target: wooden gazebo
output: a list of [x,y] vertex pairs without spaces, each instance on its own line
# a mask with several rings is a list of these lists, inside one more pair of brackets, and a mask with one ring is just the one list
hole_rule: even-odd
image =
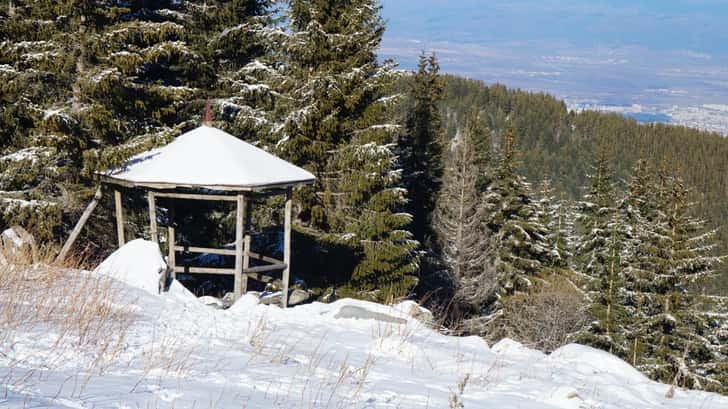
[[[246,292],[248,277],[263,281],[272,281],[271,277],[262,273],[282,270],[282,306],[287,307],[291,257],[291,194],[294,187],[313,183],[315,178],[313,174],[216,128],[202,126],[178,137],[168,145],[135,156],[119,168],[100,175],[102,182],[114,189],[117,231],[119,247],[125,244],[122,196],[118,186],[147,190],[151,239],[158,242],[158,229],[156,211],[156,198],[236,202],[235,250],[187,246],[181,246],[176,243],[175,228],[171,222],[168,227],[168,264],[174,278],[177,272],[234,275],[234,291],[236,299]],[[250,235],[246,235],[245,224],[250,210],[249,201],[252,197],[286,195],[285,208],[283,261],[252,252]],[[176,264],[176,253],[182,251],[192,253],[205,253],[231,256],[235,257],[234,269],[180,266]],[[250,267],[250,259],[255,259],[269,264]],[[96,196],[96,202],[100,196],[100,189]]]

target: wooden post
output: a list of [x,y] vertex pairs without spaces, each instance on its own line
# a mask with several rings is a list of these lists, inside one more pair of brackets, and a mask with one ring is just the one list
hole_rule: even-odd
[[245,272],[249,267],[250,263],[250,259],[251,235],[245,235],[244,242],[243,258],[242,271],[243,272],[242,277],[242,294],[245,294],[247,291],[248,277]]
[[118,239],[119,247],[121,247],[125,244],[124,227],[124,219],[122,203],[122,199],[120,191],[115,190],[114,194],[115,198],[116,219],[117,229],[117,235]]
[[87,207],[79,220],[70,234],[69,237],[65,243],[56,259],[57,264],[64,261],[67,254],[70,250],[88,219],[102,197],[102,190],[100,186],[96,191],[94,197]]
[[288,293],[290,276],[291,254],[291,223],[292,201],[292,192],[289,187],[286,192],[285,212],[284,229],[284,257],[283,261],[285,265],[283,272],[282,283],[283,281],[282,307],[286,308],[288,304]]
[[168,263],[167,263],[171,270],[172,279],[176,279],[176,259],[175,248],[176,244],[175,239],[175,229],[170,221],[168,229]]
[[155,193],[149,190],[148,194],[148,198],[150,221],[150,235],[152,241],[158,244],[159,241],[158,236],[158,231],[156,209],[156,204]]
[[235,258],[235,270],[234,293],[236,301],[242,296],[244,290],[243,287],[243,256],[244,250],[243,246],[244,228],[244,220],[246,209],[246,200],[244,194],[240,194],[237,196],[236,219],[236,230],[235,249],[236,253]]

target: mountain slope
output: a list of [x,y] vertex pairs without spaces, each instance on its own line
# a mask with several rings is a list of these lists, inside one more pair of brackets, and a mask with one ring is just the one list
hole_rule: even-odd
[[[603,142],[607,146],[609,158],[618,179],[625,180],[640,157],[644,157],[654,166],[658,167],[665,163],[677,172],[692,191],[698,216],[707,220],[710,225],[719,229],[718,238],[722,243],[721,254],[728,253],[728,148],[728,139],[717,134],[704,132],[685,127],[657,124],[640,124],[636,121],[618,115],[588,111],[577,113],[569,111],[564,102],[545,94],[523,92],[497,84],[486,86],[484,82],[446,75],[445,93],[441,107],[448,137],[454,137],[462,125],[465,113],[473,109],[480,110],[486,126],[492,130],[494,144],[499,145],[506,130],[512,126],[517,130],[521,170],[528,180],[535,184],[545,177],[551,178],[558,197],[563,194],[568,199],[580,199],[595,157],[598,143]],[[721,276],[709,284],[710,290],[723,294],[728,293],[728,265],[721,266]]]

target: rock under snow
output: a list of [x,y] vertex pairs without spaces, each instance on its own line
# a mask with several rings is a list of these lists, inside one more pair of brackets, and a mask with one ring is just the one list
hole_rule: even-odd
[[360,306],[350,305],[344,305],[339,310],[334,317],[338,319],[362,319],[366,320],[369,319],[387,323],[404,324],[408,321],[402,318],[375,311],[370,310]]
[[0,235],[0,253],[4,253],[12,258],[18,258],[33,262],[33,261],[37,261],[37,248],[34,236],[20,226],[14,226],[3,231]]
[[162,257],[158,244],[141,239],[137,239],[127,243],[112,254],[93,271],[98,274],[107,275],[132,287],[138,288],[153,294],[158,294],[160,286],[160,275],[165,272],[167,266]]

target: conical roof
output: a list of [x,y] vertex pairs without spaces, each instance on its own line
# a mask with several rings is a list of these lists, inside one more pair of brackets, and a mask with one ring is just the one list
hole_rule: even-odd
[[307,171],[218,129],[207,126],[202,126],[178,137],[168,145],[136,155],[119,168],[103,173],[108,182],[124,185],[171,189],[179,187],[204,188],[219,190],[248,190],[291,186],[312,183],[315,179],[314,175]]

